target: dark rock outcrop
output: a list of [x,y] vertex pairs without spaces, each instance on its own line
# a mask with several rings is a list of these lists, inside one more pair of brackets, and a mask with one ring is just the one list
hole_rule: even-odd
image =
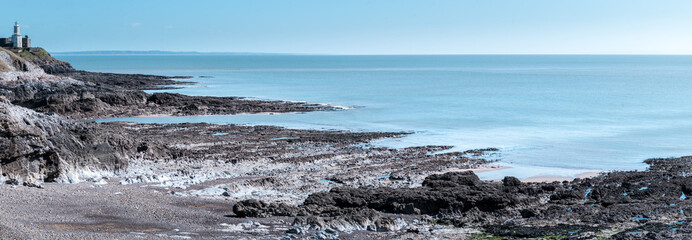
[[481,184],[481,180],[471,171],[466,171],[464,172],[456,172],[438,175],[432,175],[425,179],[422,185],[432,188],[444,188],[466,186],[476,186]]
[[0,172],[7,181],[23,182],[27,181],[31,184],[35,184],[45,181],[75,181],[79,170],[94,171],[118,171],[126,168],[128,163],[126,158],[129,150],[127,146],[132,145],[131,141],[120,137],[116,134],[99,131],[95,124],[79,122],[54,115],[38,113],[28,109],[12,105],[5,99],[0,96],[0,150]]
[[54,113],[79,119],[137,116],[146,115],[172,115],[176,116],[199,115],[210,115],[271,112],[303,112],[325,110],[336,110],[332,106],[294,102],[253,100],[237,97],[199,97],[168,93],[160,93],[150,94],[137,90],[127,90],[117,86],[73,81],[23,81],[0,84],[0,96],[4,96],[14,104],[45,113]]
[[164,93],[148,94],[141,90],[172,89],[175,85],[191,83],[176,80],[191,78],[180,76],[165,76],[134,74],[101,73],[75,70],[69,63],[60,61],[54,58],[45,50],[37,48],[14,53],[3,49],[1,53],[9,57],[3,58],[3,65],[13,66],[4,71],[24,72],[20,77],[14,76],[8,77],[7,81],[0,82],[0,96],[4,96],[14,104],[45,113],[54,113],[79,119],[86,119],[116,117],[127,117],[147,115],[171,115],[176,116],[199,115],[212,115],[271,112],[277,113],[318,111],[323,110],[337,110],[337,108],[325,105],[283,101],[270,101],[252,100],[239,97],[217,97],[189,96],[178,94]]
[[239,217],[257,217],[280,216],[292,216],[305,215],[305,212],[298,208],[289,205],[284,203],[273,203],[269,204],[258,200],[250,199],[252,200],[247,200],[236,203],[233,207],[233,212]]
[[[34,47],[27,50],[16,52],[16,54],[24,60],[38,66],[43,69],[45,73],[52,74],[65,73],[75,71],[71,64],[63,61],[58,60],[51,56],[49,52],[42,48]],[[24,69],[20,71],[27,71]]]
[[[166,76],[137,74],[123,74],[111,73],[91,72],[71,69],[61,72],[53,72],[54,75],[68,77],[82,81],[96,84],[97,85],[116,86],[124,89],[133,90],[140,90],[171,89],[176,88],[171,85],[189,84],[192,82],[178,81],[173,79],[188,79],[191,77],[181,76]],[[53,66],[50,65],[40,65],[44,70]]]
[[[692,176],[687,176],[692,170],[692,157],[646,160],[652,166],[646,171],[610,172],[593,178],[551,183],[523,183],[512,177],[508,177],[499,182],[480,181],[472,172],[451,172],[427,177],[420,188],[361,188],[339,187],[327,192],[311,194],[294,212],[304,212],[309,216],[349,217],[349,211],[372,210],[382,214],[401,214],[428,215],[437,219],[441,222],[457,226],[477,226],[486,228],[489,233],[506,237],[540,237],[553,234],[581,236],[591,236],[605,228],[620,228],[631,229],[633,233],[645,232],[647,236],[676,237],[692,236],[692,231],[684,232],[690,224],[687,216],[692,210],[692,202],[688,198],[692,192]],[[618,234],[613,237],[626,239],[633,234]]]
[[61,61],[51,57],[52,58],[33,58],[28,60],[36,65],[37,65],[43,69],[45,73],[52,74],[58,74],[69,73],[75,71],[71,64],[67,62]]

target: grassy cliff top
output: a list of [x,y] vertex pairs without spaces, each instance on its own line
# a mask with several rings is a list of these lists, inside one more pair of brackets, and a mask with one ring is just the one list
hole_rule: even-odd
[[24,50],[15,54],[19,55],[18,56],[22,58],[28,60],[37,59],[53,59],[53,58],[45,49],[41,48],[31,48],[36,50],[32,51]]

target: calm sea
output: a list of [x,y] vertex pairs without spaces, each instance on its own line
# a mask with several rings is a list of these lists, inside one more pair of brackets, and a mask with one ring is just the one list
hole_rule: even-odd
[[483,178],[496,178],[506,175],[525,177],[541,175],[558,175],[567,176],[594,170],[645,169],[642,161],[648,158],[692,155],[692,56],[523,56],[519,55],[441,56],[353,56],[251,55],[56,55],[59,59],[71,62],[76,68],[93,71],[194,76],[197,84],[170,91],[189,95],[242,96],[263,99],[304,101],[354,107],[344,111],[295,114],[134,118],[116,119],[152,123],[196,122],[251,124],[267,124],[298,128],[398,131],[416,131],[408,137],[378,141],[379,145],[398,147],[435,144],[456,146],[456,150],[491,147],[501,148],[502,164],[512,168],[483,173]]

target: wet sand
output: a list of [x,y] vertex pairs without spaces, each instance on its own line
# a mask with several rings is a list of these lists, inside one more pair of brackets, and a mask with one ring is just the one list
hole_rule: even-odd
[[523,182],[552,182],[556,181],[560,182],[565,181],[571,181],[577,178],[589,178],[597,176],[601,174],[601,172],[585,172],[587,173],[582,173],[577,175],[573,177],[557,176],[541,176],[531,177],[523,179],[520,180]]

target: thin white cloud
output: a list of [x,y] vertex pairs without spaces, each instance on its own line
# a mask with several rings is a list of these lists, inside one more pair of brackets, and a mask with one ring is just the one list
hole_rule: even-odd
[[143,24],[138,22],[134,22],[129,25],[134,28],[138,27],[142,25]]

